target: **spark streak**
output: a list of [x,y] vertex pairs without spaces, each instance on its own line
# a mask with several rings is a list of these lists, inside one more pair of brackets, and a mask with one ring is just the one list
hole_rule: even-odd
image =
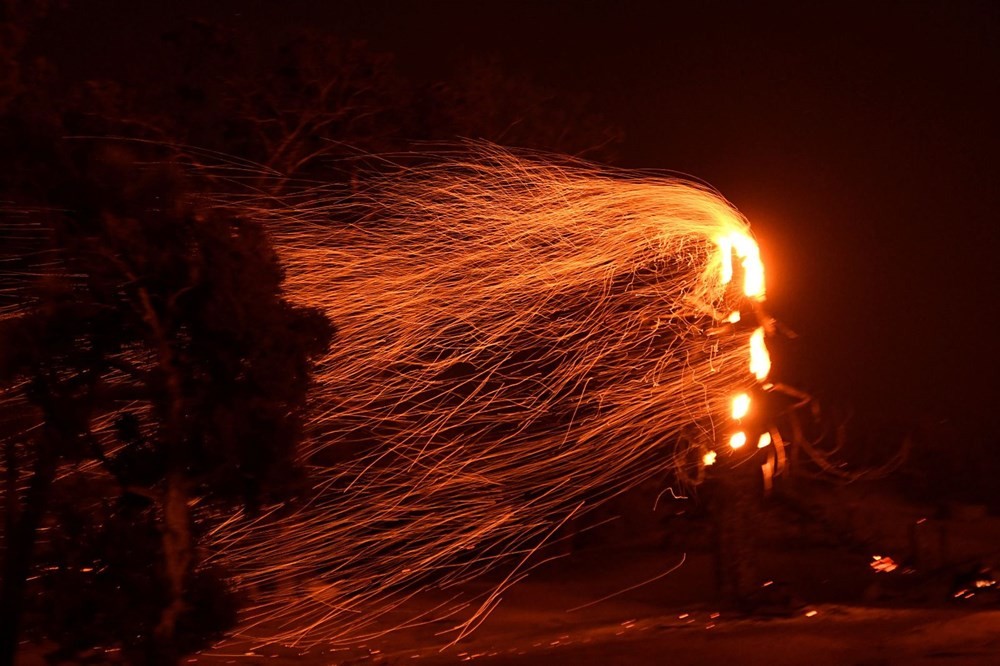
[[[236,515],[211,534],[211,548],[261,600],[246,616],[246,635],[297,643],[348,642],[375,635],[386,627],[455,612],[458,636],[496,604],[444,600],[424,617],[406,618],[400,608],[420,592],[447,590],[497,567],[506,585],[562,521],[658,474],[716,462],[703,443],[716,441],[716,422],[730,416],[734,399],[766,374],[762,328],[754,333],[754,359],[748,372],[751,334],[736,324],[747,299],[764,299],[763,267],[744,218],[717,193],[699,184],[668,177],[611,170],[583,162],[480,145],[375,179],[359,192],[313,191],[277,203],[240,200],[226,203],[268,220],[288,270],[287,288],[292,299],[326,309],[340,336],[319,368],[310,441],[303,452],[317,481],[313,499],[290,515],[279,508],[254,522]],[[734,253],[745,277],[742,289],[732,290]]]

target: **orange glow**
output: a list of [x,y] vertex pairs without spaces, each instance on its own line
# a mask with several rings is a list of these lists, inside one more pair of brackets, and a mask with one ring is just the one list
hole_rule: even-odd
[[751,403],[750,395],[742,393],[734,397],[732,401],[732,409],[731,413],[733,419],[738,420],[746,416],[749,411]]
[[713,465],[716,461],[717,455],[715,451],[710,451],[705,453],[702,459],[704,465],[709,466]]
[[733,324],[741,322],[741,315],[739,311],[735,311],[731,313],[727,319],[728,322]]
[[729,443],[731,448],[735,450],[741,448],[745,445],[747,441],[747,437],[745,433],[741,431],[734,433],[731,437]]
[[763,327],[760,327],[755,330],[750,339],[750,363],[749,368],[756,378],[762,381],[767,378],[771,368],[770,356],[765,343],[765,333]]
[[764,448],[772,443],[772,439],[770,433],[766,432],[760,436],[758,441],[757,448]]

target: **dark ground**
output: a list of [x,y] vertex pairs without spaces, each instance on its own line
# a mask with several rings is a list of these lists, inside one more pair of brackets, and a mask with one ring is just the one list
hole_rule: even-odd
[[[959,574],[977,563],[995,563],[1000,542],[1000,519],[970,505],[932,506],[902,501],[873,484],[842,487],[822,485],[794,499],[771,499],[760,516],[759,575],[775,592],[754,616],[745,616],[711,600],[715,587],[708,523],[687,500],[661,503],[656,514],[641,495],[622,502],[605,513],[623,516],[592,534],[578,535],[567,555],[535,570],[528,579],[507,592],[500,606],[473,635],[444,651],[439,650],[448,622],[392,635],[360,652],[332,653],[259,649],[271,664],[380,663],[444,664],[475,660],[498,664],[769,664],[852,664],[868,666],[898,664],[1000,664],[1000,597],[995,590],[961,602],[952,598]],[[226,663],[234,653],[230,645],[200,656],[195,663]],[[901,565],[891,573],[876,572],[871,566],[874,555],[890,556]],[[663,575],[685,557],[677,571]]]
[[[1000,664],[1000,595],[994,587],[965,601],[953,598],[963,573],[980,564],[997,564],[1000,520],[976,505],[934,505],[903,501],[875,484],[843,486],[821,484],[794,497],[770,498],[759,516],[758,573],[768,589],[754,615],[745,615],[716,602],[710,523],[691,500],[662,501],[655,513],[648,495],[634,494],[593,519],[620,516],[599,529],[570,536],[547,554],[555,557],[505,593],[501,604],[474,633],[445,650],[454,621],[442,621],[393,633],[355,648],[258,646],[232,640],[188,659],[186,663],[215,664],[259,662],[278,665],[361,664],[449,664],[475,660],[495,664],[769,664],[850,664],[860,666],[916,664]],[[900,566],[890,573],[876,572],[871,565],[875,555],[889,556]],[[22,656],[21,666],[42,664],[40,648]],[[472,592],[486,591],[491,581],[481,581]]]

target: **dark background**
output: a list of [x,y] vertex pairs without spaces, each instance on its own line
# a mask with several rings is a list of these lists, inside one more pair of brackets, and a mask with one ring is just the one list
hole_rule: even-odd
[[996,439],[993,415],[1000,364],[995,331],[1000,319],[997,302],[998,121],[1000,111],[1000,4],[993,2],[888,2],[816,6],[812,3],[764,4],[753,3],[431,2],[230,1],[118,2],[92,0],[70,4],[42,22],[34,44],[63,70],[82,77],[121,76],[139,86],[150,77],[171,77],[175,70],[158,36],[187,17],[200,17],[258,37],[263,45],[282,30],[304,27],[370,43],[371,48],[394,54],[397,67],[412,77],[435,81],[471,58],[494,58],[507,70],[552,90],[587,96],[587,110],[599,113],[625,133],[617,152],[621,166],[663,168],[690,174],[714,184],[747,214],[761,242],[768,270],[771,310],[801,335],[792,378],[832,402],[854,408],[863,422],[949,421],[972,436]]

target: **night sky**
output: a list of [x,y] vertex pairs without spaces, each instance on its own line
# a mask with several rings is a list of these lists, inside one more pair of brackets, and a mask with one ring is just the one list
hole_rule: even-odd
[[796,380],[871,419],[953,418],[981,432],[989,432],[1000,370],[996,330],[1000,317],[996,299],[1000,157],[1000,4],[993,2],[891,2],[831,5],[821,10],[806,2],[735,8],[722,3],[466,2],[276,2],[175,0],[171,3],[77,2],[48,21],[37,43],[64,67],[85,75],[123,74],[135,78],[168,75],[171,67],[156,37],[186,16],[198,16],[267,37],[276,30],[307,26],[346,38],[367,40],[375,50],[392,52],[401,71],[432,82],[470,58],[495,58],[510,72],[557,91],[587,95],[590,108],[624,131],[619,165],[685,172],[712,183],[747,214],[760,240],[769,272],[771,310],[800,334]]

